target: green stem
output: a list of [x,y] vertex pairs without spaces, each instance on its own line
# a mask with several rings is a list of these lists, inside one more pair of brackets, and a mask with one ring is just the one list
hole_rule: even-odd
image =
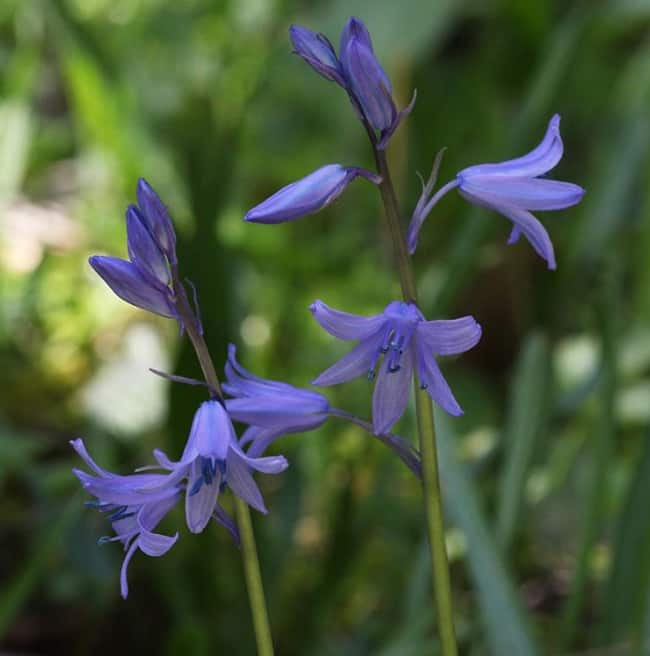
[[[436,439],[431,398],[414,380],[416,392],[416,408],[423,477],[425,512],[433,576],[432,583],[437,612],[438,625],[443,656],[457,656],[457,649],[453,617],[453,611],[449,570],[446,548],[436,447]],[[399,208],[384,150],[377,149],[374,133],[366,126],[374,150],[377,169],[382,181],[379,186],[385,210],[384,214],[393,245],[394,255],[398,266],[404,301],[417,303],[417,294],[413,272],[402,228]]]
[[[258,656],[273,656],[274,652],[269,620],[252,522],[248,504],[234,494],[237,522],[240,536],[245,576],[254,629]],[[175,267],[172,272],[174,290],[177,296],[177,308],[182,319],[209,388],[215,391],[219,401],[223,403],[223,395],[220,383],[206,343]]]

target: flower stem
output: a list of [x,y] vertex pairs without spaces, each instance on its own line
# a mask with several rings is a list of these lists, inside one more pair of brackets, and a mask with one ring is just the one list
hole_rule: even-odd
[[[240,536],[245,577],[252,616],[258,656],[273,656],[274,652],[269,620],[251,517],[248,504],[234,494],[237,522]],[[197,319],[191,308],[184,288],[174,267],[172,271],[173,284],[177,297],[177,307],[209,388],[216,394],[219,401],[223,403],[223,394],[215,368]]]
[[[443,656],[457,656],[457,648],[453,617],[453,612],[449,568],[446,550],[436,446],[436,441],[432,402],[426,391],[421,389],[414,378],[416,393],[416,408],[424,489],[424,501],[433,577],[432,583],[437,612],[438,628]],[[375,136],[370,127],[366,126],[373,148],[378,172],[382,179],[379,187],[385,211],[384,215],[392,240],[395,259],[398,266],[404,301],[417,303],[417,294],[413,272],[403,231],[399,207],[392,182],[385,151],[378,148]]]

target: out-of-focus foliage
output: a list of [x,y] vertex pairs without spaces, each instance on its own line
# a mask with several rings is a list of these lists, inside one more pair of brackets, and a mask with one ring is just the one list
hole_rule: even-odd
[[[119,599],[119,547],[95,545],[108,526],[81,504],[68,439],[83,434],[100,462],[124,473],[147,461],[158,444],[178,456],[202,391],[168,386],[146,372],[149,366],[197,376],[196,363],[170,323],[153,319],[115,299],[85,263],[91,252],[125,253],[123,213],[143,174],[171,207],[179,230],[182,269],[199,290],[206,334],[215,358],[223,362],[227,340],[239,342],[243,363],[258,373],[304,385],[342,353],[345,347],[321,333],[306,308],[315,297],[358,314],[376,312],[400,293],[375,192],[367,185],[353,185],[335,205],[315,216],[280,227],[243,224],[243,213],[274,190],[327,162],[371,166],[371,154],[345,96],[290,54],[286,28],[295,21],[335,36],[350,12],[366,20],[403,106],[417,86],[418,104],[391,144],[390,154],[406,215],[420,191],[415,171],[427,172],[439,147],[448,146],[439,179],[444,182],[466,165],[521,155],[538,142],[553,111],[561,114],[566,153],[557,174],[588,189],[580,207],[542,217],[556,245],[559,273],[551,274],[525,244],[505,247],[509,226],[500,216],[472,209],[450,194],[425,224],[415,262],[423,309],[429,317],[473,313],[484,327],[484,339],[469,355],[442,364],[467,414],[458,420],[438,417],[458,634],[464,654],[639,653],[650,643],[650,430],[650,4],[645,0],[578,1],[362,0],[302,3],[267,0],[3,0],[0,13],[0,642],[9,651],[46,654],[254,653],[240,557],[222,530],[187,536],[163,559],[136,558],[131,567],[131,598]],[[263,480],[271,514],[255,522],[277,651],[284,655],[435,654],[420,488],[401,464],[373,439],[334,420],[310,435],[287,437],[277,445],[293,465],[278,481]],[[328,391],[332,402],[367,417],[371,388],[361,380]],[[398,426],[401,435],[415,437],[412,411]]]

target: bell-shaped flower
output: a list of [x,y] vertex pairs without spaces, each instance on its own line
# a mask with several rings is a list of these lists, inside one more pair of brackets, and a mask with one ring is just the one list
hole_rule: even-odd
[[[330,417],[336,417],[356,425],[373,434],[372,426],[368,422],[342,410],[331,407],[328,400],[317,392],[295,387],[286,383],[261,378],[248,371],[237,361],[235,345],[230,344],[228,354],[228,360],[225,368],[227,381],[221,387],[231,398],[224,402],[232,419],[249,425],[240,439],[240,446],[248,445],[247,452],[248,457],[261,457],[272,442],[287,434],[307,432],[319,427]],[[383,433],[374,436],[387,446],[420,478],[421,474],[420,455],[405,438],[389,433]]]
[[408,232],[408,246],[411,253],[415,252],[421,226],[433,207],[441,197],[454,188],[458,188],[460,194],[471,203],[496,211],[512,221],[513,227],[507,243],[512,244],[523,234],[540,256],[546,260],[549,269],[556,269],[556,262],[553,246],[547,231],[529,210],[559,210],[575,205],[581,200],[585,192],[580,186],[572,183],[552,180],[542,177],[557,165],[563,155],[563,145],[559,130],[560,118],[556,113],[550,121],[544,138],[537,147],[524,156],[504,162],[471,166],[459,172],[454,180],[441,187],[434,195],[428,198],[429,189],[425,189],[412,218]]
[[290,29],[290,37],[296,53],[319,73],[328,79],[336,82],[346,90],[355,109],[361,120],[380,133],[378,147],[383,148],[402,120],[412,109],[415,97],[406,109],[398,113],[392,95],[392,87],[389,79],[375,55],[370,35],[366,27],[360,19],[353,17],[347,21],[341,35],[338,58],[331,43],[325,36],[303,27],[293,25]]
[[342,340],[358,340],[358,344],[353,350],[317,377],[312,384],[323,386],[335,385],[367,373],[369,381],[377,378],[373,396],[373,427],[376,434],[385,433],[400,419],[407,405],[411,380],[416,374],[420,384],[437,404],[452,415],[461,415],[462,411],[440,370],[435,355],[452,355],[467,351],[479,341],[482,332],[479,325],[471,315],[452,320],[426,321],[415,304],[397,301],[389,303],[381,314],[365,317],[334,310],[318,300],[311,305],[310,310],[321,326],[332,335]]
[[86,490],[96,497],[97,501],[88,504],[106,513],[115,531],[115,537],[100,538],[100,542],[121,541],[126,553],[122,564],[120,580],[122,597],[126,598],[128,594],[127,569],[132,557],[138,549],[147,555],[156,557],[164,555],[178,540],[178,532],[173,537],[154,532],[155,528],[180,499],[181,487],[178,480],[166,474],[135,474],[124,476],[113,474],[99,467],[88,453],[82,439],[72,440],[71,445],[95,474],[90,474],[78,469],[73,470]]
[[127,241],[129,260],[106,256],[93,256],[89,258],[89,263],[116,295],[132,305],[166,317],[178,318],[176,307],[176,298],[172,288],[171,269],[176,263],[174,230],[166,210],[155,191],[141,178],[138,183],[137,194],[141,207],[129,206],[126,213]]
[[303,178],[284,187],[258,205],[247,212],[244,219],[250,222],[273,224],[294,220],[319,211],[334,201],[345,189],[351,181],[360,176],[366,178],[376,184],[381,180],[374,173],[355,167],[346,167],[336,164],[331,164],[322,167]]
[[215,512],[219,494],[227,486],[237,495],[260,512],[267,512],[261,493],[252,476],[252,470],[275,475],[283,471],[289,466],[283,455],[258,458],[246,455],[240,446],[228,413],[217,400],[203,402],[195,414],[189,437],[180,461],[174,463],[160,449],[154,453],[160,465],[172,471],[173,475],[187,477],[185,506],[188,529],[195,533],[201,533]]
[[230,343],[228,350],[228,358],[225,369],[226,379],[222,386],[225,393],[231,397],[225,401],[226,410],[233,420],[250,425],[240,441],[240,445],[251,444],[246,453],[250,456],[261,455],[272,441],[289,433],[305,432],[321,426],[330,415],[330,403],[324,396],[314,391],[298,388],[286,383],[261,378],[246,370],[236,359],[236,347]]

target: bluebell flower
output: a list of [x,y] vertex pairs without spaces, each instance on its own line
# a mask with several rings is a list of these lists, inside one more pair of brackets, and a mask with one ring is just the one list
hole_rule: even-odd
[[100,542],[121,541],[126,552],[121,569],[121,596],[126,599],[128,593],[127,570],[132,557],[138,549],[147,555],[157,557],[166,554],[178,540],[178,532],[173,537],[153,532],[156,527],[179,500],[181,491],[179,480],[166,474],[135,474],[124,476],[113,474],[99,467],[86,450],[82,439],[72,440],[71,445],[94,473],[92,475],[77,469],[73,470],[86,490],[98,500],[89,504],[106,513],[115,531],[115,537],[101,538]]
[[258,205],[247,212],[244,219],[250,222],[273,224],[289,221],[317,212],[333,202],[345,189],[351,181],[360,176],[364,177],[375,183],[379,182],[380,178],[371,172],[355,167],[345,167],[338,164],[330,164],[322,167],[303,178],[284,187]]
[[442,196],[457,187],[460,194],[472,203],[496,211],[512,221],[514,225],[507,244],[515,243],[523,234],[540,256],[546,260],[549,269],[556,269],[556,264],[553,246],[547,231],[529,210],[559,210],[575,205],[581,200],[585,192],[580,186],[572,183],[552,180],[542,177],[557,165],[563,155],[563,145],[559,130],[560,118],[556,113],[550,121],[544,138],[537,147],[522,157],[504,162],[471,166],[459,172],[454,180],[444,185],[429,199],[430,189],[425,189],[412,218],[408,232],[409,252],[415,252],[421,226],[433,207]]
[[[87,504],[105,513],[113,528],[116,536],[100,538],[100,544],[119,540],[123,545],[126,553],[121,570],[121,594],[125,599],[128,594],[127,569],[132,557],[138,549],[149,556],[162,556],[177,542],[178,534],[168,536],[153,532],[157,526],[180,499],[186,487],[187,468],[172,466],[161,451],[154,452],[160,464],[141,468],[138,473],[127,475],[114,474],[100,467],[87,452],[83,440],[77,439],[69,442],[93,473],[74,468],[74,472],[87,492],[97,499]],[[228,530],[236,544],[239,545],[239,534],[236,524],[219,503],[215,503],[210,517]],[[148,469],[169,469],[172,473],[141,473]]]
[[[433,400],[451,415],[461,415],[462,411],[438,366],[435,356],[463,353],[476,345],[481,335],[480,325],[470,316],[449,320],[426,321],[415,304],[397,301],[389,303],[381,314],[365,317],[334,310],[317,299],[309,308],[320,325],[333,336],[343,340],[356,340],[360,343],[349,353],[317,377],[312,384],[323,386],[338,384],[365,374],[371,380],[377,377],[373,397],[373,426],[375,433],[385,433],[400,419],[407,405],[411,380],[415,372],[422,388],[426,390]],[[384,363],[378,364],[382,355]]]
[[289,466],[284,456],[257,457],[248,456],[239,445],[230,417],[222,405],[217,400],[210,400],[201,404],[195,415],[189,437],[179,462],[172,462],[161,450],[156,450],[155,455],[160,465],[172,472],[172,477],[187,478],[185,501],[186,520],[189,530],[194,533],[201,533],[215,512],[219,494],[227,486],[238,496],[263,514],[267,512],[261,493],[252,476],[252,470],[275,475],[283,471]]
[[[233,419],[249,425],[240,439],[240,446],[248,445],[247,454],[251,457],[262,456],[272,442],[287,434],[306,432],[318,428],[330,417],[336,417],[355,424],[372,434],[372,427],[368,422],[337,408],[331,407],[325,396],[313,391],[295,387],[286,383],[261,378],[248,371],[237,362],[235,345],[230,344],[228,352],[228,360],[225,368],[227,381],[221,387],[232,398],[225,401],[226,408]],[[417,477],[421,478],[420,456],[416,449],[402,437],[386,432],[374,436],[390,448],[413,472]]]
[[221,388],[232,398],[225,400],[226,409],[233,420],[250,425],[240,440],[240,445],[251,444],[247,451],[249,456],[261,455],[272,441],[289,433],[305,432],[317,428],[323,424],[330,415],[330,403],[324,396],[314,391],[298,388],[286,383],[261,378],[246,370],[236,359],[236,347],[230,343],[228,350],[228,358],[225,369],[226,379]]
[[171,268],[176,265],[175,235],[171,220],[163,203],[154,191],[144,180],[140,178],[137,188],[137,194],[140,207],[132,205],[126,211],[127,240],[129,260],[108,256],[93,256],[89,258],[89,263],[116,295],[132,305],[166,317],[178,318],[176,307],[176,298],[172,287]]
[[415,98],[405,110],[398,112],[392,97],[392,87],[389,79],[375,55],[370,35],[366,27],[360,19],[353,17],[347,21],[341,35],[338,58],[332,45],[324,35],[296,25],[290,27],[290,36],[295,52],[319,73],[328,79],[334,81],[346,90],[360,118],[372,128],[380,133],[379,147],[383,148],[402,120],[412,109]]

